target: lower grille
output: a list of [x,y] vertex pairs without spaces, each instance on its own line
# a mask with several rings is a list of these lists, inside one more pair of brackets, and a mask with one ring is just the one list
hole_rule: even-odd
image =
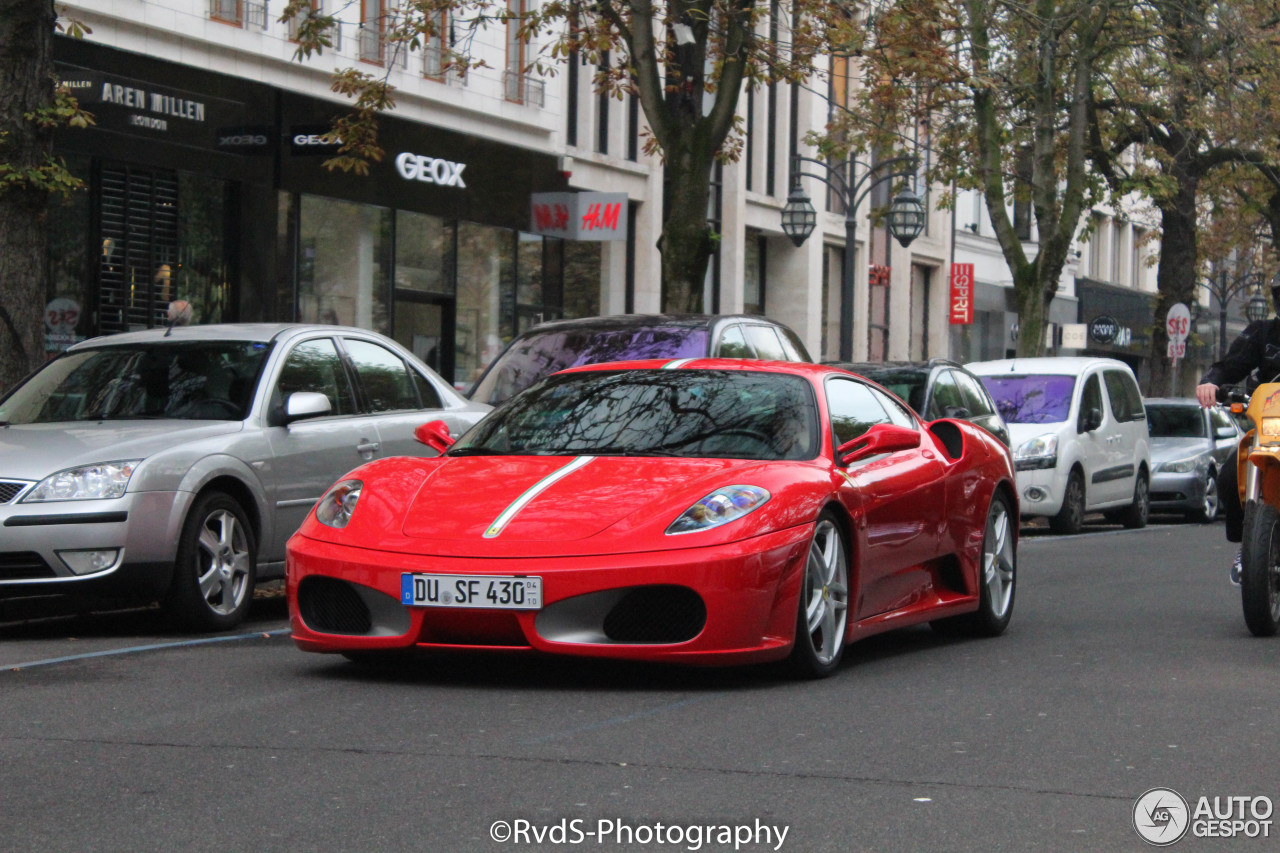
[[611,641],[623,643],[677,643],[691,640],[701,632],[706,622],[706,608],[701,598],[692,589],[676,586],[652,586],[631,589],[606,615],[603,626],[604,633]]
[[1152,492],[1149,499],[1153,502],[1173,502],[1186,500],[1187,496],[1180,492]]
[[39,553],[34,552],[0,552],[0,580],[18,580],[54,578],[56,575]]
[[351,635],[368,634],[373,626],[369,609],[353,587],[344,581],[320,576],[312,576],[301,581],[297,594],[299,613],[309,628],[320,633]]

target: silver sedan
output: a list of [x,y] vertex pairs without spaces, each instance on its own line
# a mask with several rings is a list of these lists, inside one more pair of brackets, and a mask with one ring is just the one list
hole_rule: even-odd
[[82,342],[42,368],[0,400],[0,596],[55,594],[160,601],[177,626],[193,630],[225,630],[241,622],[257,581],[283,577],[285,542],[326,489],[348,471],[377,457],[436,454],[413,437],[416,426],[440,419],[458,436],[491,410],[487,405],[470,402],[404,348],[380,335],[355,328],[277,324],[227,324],[132,332]]
[[1220,407],[1204,410],[1194,399],[1176,398],[1153,398],[1145,401],[1150,438],[1151,461],[1153,470],[1150,496],[1152,512],[1178,512],[1195,521],[1208,522],[1216,518],[1220,505],[1216,477],[1240,439],[1241,431],[1228,413]]

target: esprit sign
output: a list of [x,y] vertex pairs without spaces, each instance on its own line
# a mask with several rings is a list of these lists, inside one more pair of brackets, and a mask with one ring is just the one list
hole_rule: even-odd
[[971,324],[973,320],[973,288],[974,264],[970,263],[952,264],[950,280],[950,324],[954,325]]
[[395,163],[397,171],[406,180],[414,180],[445,186],[467,188],[461,174],[466,167],[466,163],[458,163],[403,151],[396,159]]
[[577,193],[536,193],[531,196],[531,226],[534,234],[581,241],[621,241],[626,239],[628,228],[628,197],[626,193],[581,192]]

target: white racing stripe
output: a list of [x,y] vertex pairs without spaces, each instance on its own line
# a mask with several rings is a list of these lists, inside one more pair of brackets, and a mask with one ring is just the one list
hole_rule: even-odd
[[534,499],[551,486],[571,473],[583,467],[595,458],[590,456],[579,456],[562,468],[545,477],[527,490],[503,511],[484,533],[483,538],[496,538],[516,515]]
[[693,358],[685,358],[674,360],[663,365],[660,369],[664,370],[673,369],[677,369],[693,361],[699,359]]

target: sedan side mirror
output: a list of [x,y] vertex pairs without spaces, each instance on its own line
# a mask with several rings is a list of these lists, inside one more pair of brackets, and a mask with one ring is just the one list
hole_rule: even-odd
[[1215,435],[1217,439],[1233,439],[1237,437],[1237,433],[1231,426],[1220,426],[1216,428]]
[[328,397],[322,393],[306,391],[290,393],[285,405],[284,420],[286,424],[299,420],[331,414],[332,408]]
[[963,420],[969,418],[971,414],[967,408],[962,406],[945,406],[943,412],[943,417]]
[[1097,429],[1102,425],[1103,417],[1101,410],[1097,408],[1091,408],[1086,412],[1084,420],[1084,432],[1091,432]]
[[442,420],[436,420],[419,425],[414,432],[415,439],[442,454],[453,444],[454,440],[450,433],[448,426]]
[[917,430],[892,424],[875,424],[866,433],[840,445],[837,451],[837,457],[841,465],[846,466],[862,459],[881,454],[912,449],[921,446],[921,434]]

